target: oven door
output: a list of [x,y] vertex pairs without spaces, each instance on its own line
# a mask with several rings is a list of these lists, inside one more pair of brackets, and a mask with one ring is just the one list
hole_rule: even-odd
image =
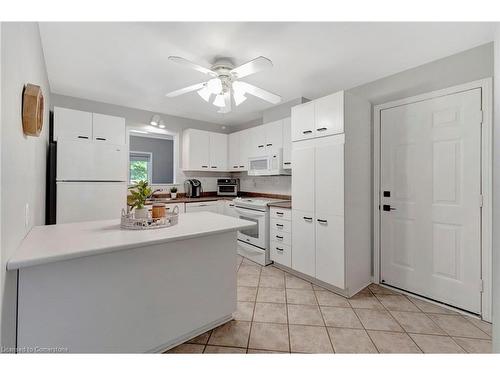
[[235,206],[234,208],[238,215],[240,219],[242,219],[255,222],[257,225],[250,228],[238,231],[238,239],[244,242],[261,248],[262,249],[266,249],[266,224],[267,212],[244,208]]
[[235,185],[218,185],[217,190],[217,195],[222,196],[237,196],[237,186]]

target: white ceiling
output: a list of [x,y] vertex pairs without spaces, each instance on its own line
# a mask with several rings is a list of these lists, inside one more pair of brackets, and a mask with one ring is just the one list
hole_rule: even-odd
[[282,96],[285,102],[302,96],[312,99],[343,89],[351,88],[493,40],[494,24],[485,23],[216,23],[40,23],[40,30],[51,89],[55,93],[228,125],[240,124],[262,117],[262,111],[273,105],[252,97],[228,114],[217,114],[217,107],[203,101],[195,92],[175,98],[166,98],[164,93],[205,80],[207,76],[168,61],[168,56],[177,55],[209,67],[216,57],[230,57],[237,66],[260,55],[270,58],[274,64],[273,69],[242,79]]

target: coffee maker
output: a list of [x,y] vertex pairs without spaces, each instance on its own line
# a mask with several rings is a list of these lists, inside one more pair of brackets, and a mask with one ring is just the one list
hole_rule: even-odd
[[203,191],[202,186],[200,181],[196,179],[187,179],[184,183],[186,197],[201,197],[201,195]]

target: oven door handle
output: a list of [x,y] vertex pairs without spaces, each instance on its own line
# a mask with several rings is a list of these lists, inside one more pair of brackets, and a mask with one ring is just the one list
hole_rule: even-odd
[[236,212],[240,214],[242,216],[246,216],[250,218],[260,218],[264,217],[266,213],[264,212],[252,210],[249,210],[235,206],[234,208]]

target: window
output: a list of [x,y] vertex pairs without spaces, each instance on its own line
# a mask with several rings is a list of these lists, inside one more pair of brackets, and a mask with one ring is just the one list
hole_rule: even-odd
[[129,183],[132,184],[140,180],[146,180],[152,185],[170,184],[175,183],[174,178],[174,138],[171,136],[148,135],[130,135],[129,141],[130,149],[129,159],[130,163],[129,178]]
[[135,183],[142,180],[147,180],[151,185],[152,181],[152,153],[148,152],[143,152],[132,151],[130,154],[130,183]]

